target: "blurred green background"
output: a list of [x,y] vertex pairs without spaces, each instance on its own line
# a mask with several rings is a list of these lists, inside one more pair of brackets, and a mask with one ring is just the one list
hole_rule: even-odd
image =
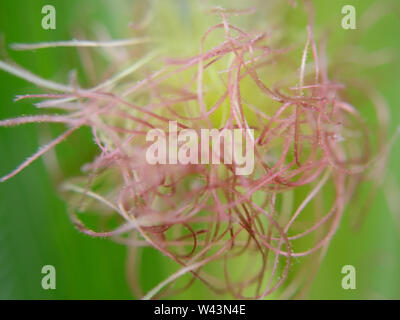
[[[126,280],[126,248],[105,239],[93,239],[76,231],[67,217],[66,208],[57,191],[57,179],[49,175],[42,160],[38,160],[14,178],[0,185],[0,299],[129,299],[133,298]],[[351,230],[347,213],[334,239],[313,284],[309,297],[315,299],[400,299],[400,208],[396,207],[390,212],[385,196],[385,190],[380,190],[359,233]],[[108,28],[112,37],[121,38],[133,15],[127,8],[130,1],[68,0],[48,1],[1,0],[0,5],[0,53],[3,58],[7,55],[31,71],[44,77],[66,82],[68,71],[74,68],[81,72],[77,50],[60,48],[40,50],[29,52],[14,52],[8,49],[9,43],[64,40],[69,39],[78,31],[95,22],[100,22]],[[367,52],[387,48],[393,52],[395,59],[384,65],[367,70],[368,76],[376,79],[377,87],[391,107],[391,134],[400,123],[400,11],[395,5],[396,1],[382,0],[391,11],[368,30],[363,30],[362,37],[359,41]],[[0,175],[6,174],[37,149],[40,143],[62,131],[63,127],[40,125],[26,125],[14,128],[0,128]],[[0,72],[0,119],[37,112],[29,102],[12,102],[16,94],[37,93],[37,89],[26,82],[4,72]],[[358,31],[340,29],[342,5],[351,4],[357,8],[357,17],[368,9],[375,2],[366,0],[336,1],[316,1],[316,23],[323,26],[327,21],[338,24],[331,35],[336,43],[345,42]],[[83,130],[55,150],[63,170],[70,176],[78,174],[81,165],[92,158],[96,151],[95,145],[79,144],[81,140],[90,141],[90,132]],[[142,284],[145,290],[150,289],[169,274],[163,266],[164,258],[150,249],[140,249],[143,261],[140,268]],[[42,30],[41,25],[41,7],[47,4],[53,4],[57,11],[57,30]],[[355,265],[357,272],[357,290],[343,290],[341,286],[341,267],[348,264]],[[41,288],[42,268],[46,264],[55,265],[57,272],[57,289],[45,291]],[[400,183],[400,143],[396,142],[393,148],[388,167],[388,174],[394,182]],[[196,286],[179,297],[184,298],[205,297],[205,291]],[[185,10],[184,1],[176,0],[176,10]],[[394,189],[394,197],[400,197]]]

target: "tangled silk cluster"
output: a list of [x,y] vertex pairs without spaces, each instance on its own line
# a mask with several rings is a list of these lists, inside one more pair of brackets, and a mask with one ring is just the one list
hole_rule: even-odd
[[[284,298],[292,297],[313,275],[340,223],[345,207],[365,173],[378,159],[371,151],[382,152],[384,146],[371,147],[369,129],[356,108],[342,98],[346,85],[330,80],[324,46],[316,43],[311,22],[303,31],[308,37],[304,48],[275,47],[270,43],[268,34],[248,32],[231,24],[228,11],[217,9],[212,12],[220,17],[220,23],[210,27],[198,41],[199,52],[189,58],[167,58],[154,51],[136,59],[133,65],[93,88],[84,90],[77,85],[65,85],[43,79],[13,64],[1,62],[0,68],[23,78],[53,93],[17,96],[17,100],[31,98],[44,98],[36,107],[55,109],[59,112],[0,121],[2,127],[34,122],[63,123],[69,128],[60,136],[42,148],[1,181],[7,180],[84,125],[90,128],[99,152],[93,162],[84,166],[85,177],[74,178],[62,187],[73,195],[69,198],[72,222],[83,232],[95,237],[108,237],[131,246],[151,246],[177,263],[180,269],[145,295],[146,299],[160,297],[187,288],[198,279],[216,294],[229,294],[236,298],[263,298],[276,291]],[[147,147],[146,134],[150,129],[159,128],[168,132],[168,121],[177,121],[178,129],[254,129],[255,165],[252,175],[235,175],[235,164],[150,165],[145,157]],[[15,49],[36,49],[48,46],[92,46],[117,48],[132,45],[149,49],[147,38],[101,42],[77,41],[59,43],[15,46]],[[117,215],[118,226],[106,231],[83,223],[82,208],[101,213],[101,217]],[[311,259],[292,274],[290,270],[293,258],[307,256]],[[207,41],[211,37],[219,43],[210,47]],[[155,61],[162,64],[161,68],[151,68]],[[133,280],[136,293],[141,294],[136,285],[139,281]]]

